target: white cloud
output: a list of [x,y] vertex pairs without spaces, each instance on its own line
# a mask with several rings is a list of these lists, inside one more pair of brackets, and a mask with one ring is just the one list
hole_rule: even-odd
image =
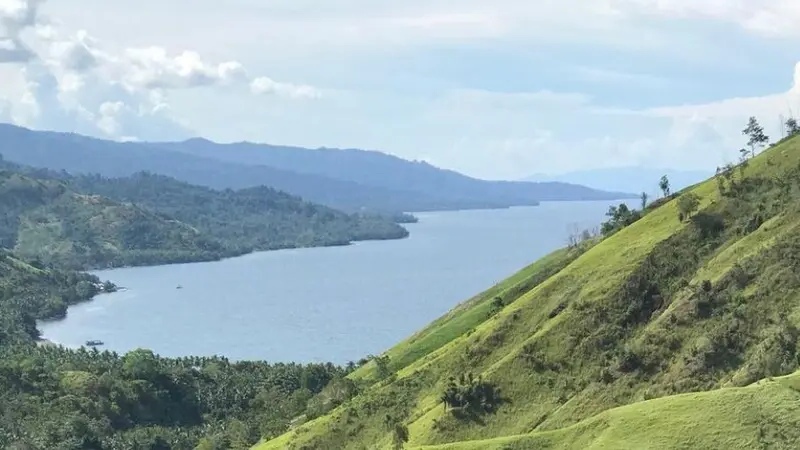
[[128,49],[123,57],[116,61],[123,82],[132,88],[145,89],[177,89],[228,84],[244,81],[247,77],[244,67],[239,62],[231,61],[215,64],[204,61],[198,53],[193,51],[185,51],[175,56],[170,56],[165,48],[157,47],[148,47],[150,48]]
[[44,0],[2,0],[0,3],[0,25],[5,33],[12,37],[18,37],[20,32],[24,29],[37,24],[39,8]]
[[253,93],[258,94],[278,95],[293,98],[315,99],[321,97],[321,93],[316,89],[311,86],[305,85],[297,85],[289,83],[283,83],[277,82],[267,77],[259,77],[251,81],[250,88]]
[[80,30],[71,40],[53,41],[50,46],[50,58],[64,70],[82,73],[90,70],[97,66],[99,53],[96,49],[97,44],[95,40],[90,37],[86,31]]
[[718,20],[737,24],[747,30],[765,35],[777,37],[799,37],[800,33],[797,24],[800,19],[800,3],[795,0],[707,0],[703,1],[689,0],[614,0],[619,7],[634,12],[645,13],[683,18],[700,18]]
[[[3,108],[5,116],[18,123],[36,128],[48,128],[81,132],[119,139],[179,139],[194,135],[183,122],[173,117],[168,103],[169,93],[184,89],[227,86],[252,90],[253,94],[269,94],[290,99],[320,97],[319,91],[311,86],[280,82],[264,77],[251,78],[243,65],[236,61],[210,62],[195,51],[172,52],[161,46],[133,47],[111,50],[83,29],[66,34],[61,24],[42,16],[39,9],[44,0],[0,0],[0,63],[16,63],[24,82],[16,88],[10,85],[0,87],[0,94],[7,99],[8,105]],[[27,29],[34,29],[35,33],[22,33]]]
[[[758,115],[774,137],[777,133],[777,115],[792,106],[799,113],[792,91],[759,98],[741,98],[699,105],[673,105],[637,110],[605,104],[589,93],[597,86],[617,89],[634,84],[660,89],[677,88],[672,80],[638,72],[634,64],[628,72],[592,66],[592,59],[610,61],[593,52],[624,50],[646,51],[675,68],[691,57],[710,67],[738,52],[722,39],[697,39],[697,34],[670,31],[671,19],[700,19],[732,23],[758,35],[794,37],[798,18],[796,2],[773,0],[535,0],[410,0],[403,2],[384,0],[309,0],[231,1],[195,0],[180,18],[187,26],[175,29],[175,5],[157,0],[140,0],[135,8],[101,0],[75,0],[49,3],[45,12],[64,20],[44,22],[37,8],[41,2],[0,0],[0,20],[4,31],[0,33],[0,59],[27,63],[28,69],[15,91],[0,85],[0,94],[11,101],[5,110],[18,121],[43,127],[66,128],[119,139],[178,139],[197,133],[219,140],[251,140],[302,145],[376,148],[409,158],[424,159],[480,176],[515,179],[533,172],[552,172],[602,166],[637,164],[695,167],[720,165],[741,146],[741,129],[749,114]],[[483,57],[495,49],[513,48],[521,60],[545,48],[560,56],[563,43],[565,56],[576,43],[588,57],[563,64],[568,77],[594,84],[575,88],[560,82],[538,85],[524,79],[528,73],[498,77],[496,68],[477,65],[471,73],[453,75],[443,59],[433,75],[442,77],[420,87],[413,84],[431,73],[419,74],[416,64],[429,64],[427,50],[453,51],[454,59],[469,57],[469,51],[478,49]],[[339,90],[324,81],[329,72],[346,72],[341,76],[354,91]],[[402,63],[383,71],[369,59],[371,55],[394,56]],[[478,85],[527,87],[534,92],[494,92],[473,88]],[[383,80],[367,78],[389,72],[402,81],[386,88]],[[482,78],[481,70],[493,68],[495,79]],[[509,55],[497,53],[499,64]]]
[[26,45],[21,38],[22,31],[36,24],[39,8],[43,0],[0,0],[0,63],[19,62],[24,62],[34,57],[34,53]]
[[[482,91],[453,91],[406,113],[418,119],[412,124],[395,124],[411,130],[408,134],[426,136],[428,141],[415,151],[440,163],[467,173],[493,178],[517,179],[535,172],[557,173],[585,169],[631,165],[709,170],[737,159],[739,150],[745,143],[742,131],[750,115],[757,117],[773,141],[782,138],[781,118],[800,115],[800,64],[797,65],[795,84],[783,92],[767,96],[734,98],[715,102],[640,109],[608,108],[583,94],[543,92],[502,93]],[[410,141],[402,141],[391,150],[401,154]]]
[[24,62],[28,60],[33,56],[32,52],[19,41],[15,39],[7,39],[0,39],[0,63],[20,62]]

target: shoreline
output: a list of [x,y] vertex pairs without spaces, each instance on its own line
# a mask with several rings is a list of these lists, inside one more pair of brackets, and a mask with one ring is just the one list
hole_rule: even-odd
[[311,245],[286,246],[267,249],[252,249],[247,251],[237,252],[224,256],[212,258],[201,258],[184,261],[139,264],[112,266],[92,266],[81,269],[76,269],[77,272],[82,272],[87,273],[120,269],[168,266],[172,265],[191,264],[218,262],[230,259],[237,258],[257,253],[318,248],[326,248],[345,247],[353,245],[357,243],[368,242],[395,241],[407,239],[410,237],[410,231],[403,236],[396,237],[374,238],[356,239],[346,242]]

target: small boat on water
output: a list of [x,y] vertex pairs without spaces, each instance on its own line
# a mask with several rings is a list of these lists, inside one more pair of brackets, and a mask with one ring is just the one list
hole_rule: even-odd
[[184,288],[180,285],[179,285],[175,288],[178,289],[182,289]]
[[92,347],[104,345],[103,341],[99,340],[88,340],[90,341],[86,341],[85,345],[88,346]]

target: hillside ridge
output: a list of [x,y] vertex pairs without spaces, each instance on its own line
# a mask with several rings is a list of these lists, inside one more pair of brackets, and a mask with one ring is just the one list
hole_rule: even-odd
[[[600,423],[621,412],[653,407],[654,427],[681,433],[676,427],[698,419],[688,415],[670,417],[667,405],[697,396],[695,408],[749,391],[721,390],[748,386],[765,378],[790,374],[799,369],[800,275],[800,138],[791,138],[737,165],[720,168],[717,176],[653,202],[642,211],[626,207],[612,208],[602,236],[588,235],[569,248],[555,252],[497,286],[463,304],[412,337],[367,362],[348,377],[362,386],[360,394],[321,414],[312,410],[288,433],[263,443],[258,449],[367,448],[482,448],[525,448],[525,438],[545,448],[637,448],[635,431],[595,431],[610,438],[593,442],[593,435],[552,438],[547,447],[545,438]],[[712,448],[752,448],[753,443],[788,449],[798,442],[790,420],[754,434],[751,425],[731,422],[715,411],[704,425],[718,432],[697,433],[692,444]],[[742,399],[729,402],[750,418],[759,411]],[[672,439],[652,448],[684,448],[681,440]],[[765,413],[771,417],[786,411],[784,402]],[[777,396],[794,401],[795,393],[781,391]],[[730,440],[713,441],[721,432],[730,434]],[[678,412],[688,414],[692,406]]]

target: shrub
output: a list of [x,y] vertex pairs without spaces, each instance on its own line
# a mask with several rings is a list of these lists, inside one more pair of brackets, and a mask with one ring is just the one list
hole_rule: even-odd
[[702,239],[707,239],[719,236],[725,229],[725,224],[724,219],[720,216],[721,215],[703,212],[695,214],[691,219],[691,221],[696,230],[699,232]]
[[687,193],[680,196],[678,200],[677,205],[679,211],[679,215],[682,219],[681,220],[690,218],[693,213],[697,210],[700,204],[700,200],[698,196],[693,193]]
[[505,307],[505,303],[501,297],[497,296],[492,301],[490,309],[490,316],[494,316],[495,315],[499,312]]
[[503,402],[498,389],[494,384],[484,381],[479,377],[475,379],[471,373],[463,374],[458,378],[451,377],[446,389],[441,398],[446,408],[450,407],[454,415],[459,416],[468,416],[477,415],[494,412],[498,406]]

